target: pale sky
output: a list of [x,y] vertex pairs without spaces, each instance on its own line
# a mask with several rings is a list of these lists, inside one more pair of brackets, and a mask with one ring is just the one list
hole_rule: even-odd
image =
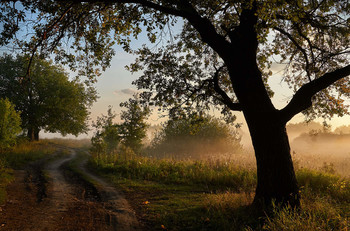
[[[132,74],[123,68],[127,65],[133,62],[136,56],[131,55],[126,53],[119,48],[116,48],[116,54],[111,63],[111,67],[104,72],[98,79],[96,86],[97,91],[100,98],[96,102],[91,109],[91,117],[94,121],[96,117],[106,113],[109,105],[111,105],[118,114],[120,110],[119,104],[129,99],[136,91],[137,93],[136,87],[131,84],[141,73]],[[271,68],[274,74],[270,78],[269,83],[271,87],[275,92],[275,94],[272,100],[276,108],[280,109],[284,107],[293,94],[292,90],[288,88],[287,84],[281,82],[282,71],[283,65],[275,64]],[[350,124],[350,116],[345,116],[341,118],[336,117],[331,122],[332,128],[343,125],[347,125]],[[247,131],[243,114],[239,112],[234,112],[237,116],[237,123],[243,123],[243,130]],[[163,119],[158,118],[157,114],[153,114],[149,120],[149,123],[154,124],[158,124],[165,120]],[[290,121],[290,123],[295,123],[304,121],[304,115],[299,114]],[[42,133],[42,137],[60,137],[60,134],[46,134]],[[89,135],[81,135],[77,138],[86,138],[92,135],[91,131]],[[136,46],[139,46],[141,43],[137,41]],[[323,120],[319,118],[318,122],[322,122]],[[66,136],[69,138],[74,138],[74,136]]]
[[[130,72],[126,71],[124,67],[134,61],[135,56],[125,53],[120,47],[116,47],[116,54],[112,60],[111,67],[104,72],[98,79],[96,86],[97,91],[100,97],[91,109],[91,119],[96,121],[96,117],[102,114],[106,114],[109,105],[111,105],[116,112],[120,112],[119,104],[127,100],[136,92],[136,88],[131,83],[141,74],[139,73],[132,75]],[[284,72],[280,70],[284,66],[275,64],[271,68],[274,74],[269,81],[271,88],[275,91],[275,95],[272,100],[276,108],[280,109],[284,107],[293,94],[286,84],[281,83],[281,76]],[[338,126],[350,124],[350,116],[345,116],[341,118],[336,117],[330,122],[333,128]],[[149,44],[148,40],[145,33],[141,33],[138,40],[133,40],[131,45],[133,49],[140,47],[144,43]],[[237,116],[237,123],[243,123],[243,129],[247,130],[243,116],[241,112],[234,112]],[[149,122],[153,124],[158,124],[165,119],[158,119],[158,115],[154,114],[150,118]],[[293,123],[302,122],[304,119],[303,115],[298,114],[289,122]],[[182,22],[180,19],[176,26],[172,28],[174,35],[181,29]],[[40,137],[60,137],[60,134],[45,134],[42,132]],[[86,138],[86,135],[82,135],[77,138]],[[35,18],[35,15],[29,15],[30,18]],[[1,48],[0,53],[6,50],[6,49]],[[72,138],[75,136],[66,136]],[[149,46],[153,47],[154,43]],[[321,118],[318,122],[322,122]],[[91,131],[89,136],[91,136]]]
[[[118,114],[120,110],[119,104],[129,99],[137,91],[135,86],[130,83],[142,74],[140,73],[132,74],[125,69],[125,66],[133,62],[136,57],[123,51],[122,48],[115,46],[116,54],[113,58],[110,67],[98,78],[98,82],[95,84],[99,97],[99,99],[94,104],[91,110],[91,118],[90,122],[96,120],[97,116],[107,113],[108,106],[111,105]],[[271,68],[274,74],[274,75],[270,77],[269,83],[271,87],[275,92],[275,95],[272,100],[276,108],[280,109],[286,105],[287,100],[291,98],[292,92],[285,83],[281,83],[281,78],[283,65],[274,64]],[[153,47],[156,45],[149,43],[146,33],[142,32],[138,37],[138,40],[132,40],[131,47],[134,49],[141,47],[143,43]],[[338,126],[350,124],[350,116],[346,116],[342,118],[334,118],[331,122],[332,127],[334,128]],[[164,118],[160,119],[156,112],[149,118],[149,123],[154,124],[158,124],[164,121]],[[243,114],[239,112],[235,112],[238,123],[243,123],[243,130],[247,130],[243,116]],[[180,20],[172,29],[172,34],[174,35],[178,33],[181,29],[182,22]],[[297,115],[289,122],[293,123],[302,122],[304,119],[303,115]],[[41,132],[41,137],[61,137],[61,134],[45,134]],[[81,135],[77,138],[84,138],[91,137],[92,133],[91,131],[88,135]],[[66,136],[69,138],[75,138],[75,136]],[[75,73],[71,73],[72,78]],[[1,54],[4,50],[0,50]],[[321,118],[318,122],[322,122]]]

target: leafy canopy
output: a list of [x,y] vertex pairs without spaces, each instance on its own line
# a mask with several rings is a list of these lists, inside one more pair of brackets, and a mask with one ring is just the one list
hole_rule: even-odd
[[96,91],[91,87],[87,88],[81,83],[76,80],[69,80],[68,75],[62,67],[54,65],[51,61],[46,61],[35,57],[31,70],[31,75],[29,80],[24,77],[27,67],[28,56],[19,56],[15,57],[5,54],[0,59],[0,97],[7,97],[16,104],[16,108],[21,111],[22,125],[23,129],[35,128],[39,130],[43,129],[49,132],[59,132],[63,135],[70,134],[77,135],[88,130],[87,120],[89,115],[88,109],[96,99]]
[[[347,0],[332,1],[300,0],[284,1],[280,0],[202,1],[137,0],[93,1],[30,1],[22,0],[17,6],[9,2],[2,2],[0,18],[4,23],[0,43],[4,45],[14,41],[17,45],[26,51],[39,51],[43,55],[55,54],[56,60],[68,65],[80,75],[89,76],[93,81],[95,76],[100,74],[98,67],[107,68],[114,53],[113,46],[119,43],[126,51],[131,52],[130,42],[133,37],[137,39],[143,29],[152,43],[163,38],[172,26],[181,18],[183,22],[181,32],[170,39],[169,45],[156,49],[143,48],[135,52],[141,57],[129,68],[133,71],[144,69],[144,74],[136,83],[139,88],[145,88],[152,92],[145,96],[161,106],[195,104],[206,107],[210,104],[221,105],[224,113],[229,115],[231,110],[243,110],[247,105],[238,100],[237,93],[247,91],[240,86],[237,81],[248,76],[241,76],[240,72],[229,72],[229,63],[236,62],[248,63],[255,68],[259,68],[266,92],[271,97],[273,92],[268,85],[268,79],[271,75],[270,66],[274,61],[286,64],[282,79],[296,92],[306,85],[312,83],[302,98],[312,98],[314,107],[303,112],[311,119],[318,115],[328,118],[349,113],[346,101],[350,93],[348,78],[339,78],[329,81],[321,76],[339,69],[343,77],[349,72],[350,4]],[[20,28],[19,24],[27,22],[28,13],[35,13],[36,20],[30,22],[31,30],[34,30],[34,36],[20,41],[16,40],[15,34]],[[310,105],[295,99],[285,111],[287,120]],[[246,47],[241,45],[245,40],[252,45]],[[301,106],[295,109],[294,102]]]
[[7,148],[16,143],[16,136],[21,132],[21,128],[20,126],[21,124],[20,113],[16,111],[14,106],[6,97],[5,99],[1,98],[0,99],[0,149]]
[[136,153],[140,152],[142,146],[142,142],[146,135],[146,131],[149,125],[146,121],[150,113],[149,107],[140,100],[138,95],[135,95],[134,98],[130,98],[129,100],[125,102],[120,104],[121,107],[125,107],[127,110],[122,111],[121,115],[121,119],[124,121],[121,126],[123,136],[124,144],[132,149]]
[[111,107],[109,107],[107,111],[107,115],[99,116],[93,124],[95,131],[94,135],[91,139],[92,146],[91,149],[92,153],[99,154],[112,154],[116,152],[121,139],[120,129],[120,125],[113,122],[116,116]]

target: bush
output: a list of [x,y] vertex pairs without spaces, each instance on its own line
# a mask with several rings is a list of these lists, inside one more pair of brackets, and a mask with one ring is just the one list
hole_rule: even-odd
[[165,123],[162,130],[158,132],[152,142],[149,152],[160,157],[168,156],[175,158],[182,158],[187,157],[196,158],[219,153],[230,153],[239,152],[243,149],[240,143],[241,138],[238,134],[237,130],[231,126],[223,122],[218,119],[208,115],[204,115],[190,114],[192,115],[184,116],[179,118],[171,119]]
[[6,148],[10,147],[16,143],[16,135],[21,132],[21,128],[20,126],[21,124],[20,113],[15,111],[14,106],[8,99],[0,99],[0,150]]

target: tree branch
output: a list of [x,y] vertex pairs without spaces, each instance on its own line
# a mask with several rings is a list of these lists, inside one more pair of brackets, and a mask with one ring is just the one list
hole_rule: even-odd
[[[228,55],[227,48],[230,44],[225,38],[225,37],[216,32],[215,26],[211,23],[209,19],[200,16],[196,9],[186,0],[182,0],[176,1],[176,8],[162,5],[150,1],[144,0],[100,0],[99,2],[110,4],[123,3],[138,4],[144,7],[153,9],[168,14],[181,17],[188,20],[191,24],[199,33],[202,38],[202,41],[206,43],[216,51],[224,60],[230,58]],[[80,3],[85,2],[96,3],[96,1],[88,0],[74,0],[69,2]]]
[[223,66],[222,66],[218,69],[216,69],[216,71],[213,77],[214,89],[221,97],[219,100],[224,104],[230,108],[231,110],[238,111],[242,111],[242,107],[240,103],[234,103],[226,93],[226,92],[223,91],[219,85],[219,79],[218,79],[220,71],[225,67]]
[[310,71],[309,72],[310,65],[308,57],[306,52],[304,48],[302,48],[300,44],[293,38],[293,36],[284,30],[280,28],[276,27],[273,28],[278,31],[282,34],[286,36],[297,48],[303,54],[306,64],[305,71],[306,69],[307,76],[310,82],[312,81]]
[[306,40],[308,44],[310,49],[309,48],[312,60],[313,64],[315,62],[315,58],[313,50],[313,46],[314,47],[311,41],[302,31],[299,25],[299,24],[296,23],[292,24],[296,27],[298,32],[300,36]]
[[72,7],[75,4],[71,3],[60,16],[60,17],[53,22],[42,35],[39,41],[34,47],[32,50],[30,58],[26,72],[25,76],[30,80],[30,71],[31,65],[33,61],[35,54],[38,48],[42,45],[43,41],[47,39],[48,33],[51,32],[54,27],[59,23]]
[[312,106],[312,97],[317,93],[322,90],[326,88],[338,80],[339,80],[350,75],[350,65],[343,67],[331,72],[329,72],[318,78],[302,86],[294,95],[291,101],[287,106],[280,110],[281,115],[284,122],[288,122],[293,116],[306,109]]
[[[158,4],[150,1],[144,0],[101,0],[97,1],[91,0],[75,0],[71,1],[68,1],[68,2],[81,3],[85,2],[90,3],[104,3],[108,4],[123,3],[138,4],[142,6],[150,8],[169,14],[176,16],[185,17],[185,13],[182,11],[175,8],[173,8],[161,5]],[[66,0],[60,0],[60,2],[67,2]]]

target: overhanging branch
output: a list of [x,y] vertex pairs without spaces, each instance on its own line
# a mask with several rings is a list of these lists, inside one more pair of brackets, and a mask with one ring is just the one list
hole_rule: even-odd
[[145,0],[102,0],[98,1],[86,0],[74,0],[69,2],[80,3],[85,2],[96,3],[101,2],[99,3],[113,4],[120,3],[124,3],[137,4],[143,7],[150,8],[168,14],[181,17],[188,20],[191,24],[199,33],[202,38],[202,41],[206,43],[216,51],[224,60],[229,58],[227,50],[230,44],[225,38],[225,37],[216,32],[215,26],[211,23],[209,19],[202,17],[192,5],[188,0],[182,0],[176,1],[176,7],[167,6]]
[[[167,14],[172,14],[170,15],[185,17],[185,16],[184,12],[175,8],[170,7],[158,4],[150,1],[144,0],[101,0],[97,1],[91,0],[74,0],[68,2],[81,3],[85,2],[90,3],[103,3],[110,4],[123,3],[138,4],[142,6],[158,10]],[[66,2],[65,0],[61,0],[61,2]]]
[[213,77],[214,90],[222,97],[218,99],[220,100],[220,101],[234,111],[242,111],[242,107],[240,103],[234,103],[222,88],[220,87],[219,82],[219,75],[220,71],[225,67],[223,66],[222,66],[218,69],[216,69],[216,71]]
[[36,43],[33,49],[32,49],[30,58],[28,64],[26,72],[26,75],[25,75],[28,80],[30,80],[30,71],[31,65],[33,61],[35,54],[37,50],[47,38],[48,35],[53,29],[63,18],[69,11],[72,7],[75,4],[71,3],[64,11],[60,16],[60,17],[55,20],[43,33],[41,36],[41,37],[37,44]]
[[302,86],[295,94],[289,104],[280,111],[282,118],[284,122],[288,122],[293,116],[306,109],[313,105],[312,104],[311,98],[318,92],[328,87],[336,81],[341,79],[350,75],[350,65],[343,67],[331,72],[329,72],[318,78]]
[[280,28],[276,27],[273,28],[278,31],[282,34],[286,36],[297,48],[303,55],[305,60],[306,66],[305,68],[307,76],[310,82],[312,81],[310,71],[310,63],[308,57],[308,56],[305,49],[295,40],[291,34],[284,30]]

